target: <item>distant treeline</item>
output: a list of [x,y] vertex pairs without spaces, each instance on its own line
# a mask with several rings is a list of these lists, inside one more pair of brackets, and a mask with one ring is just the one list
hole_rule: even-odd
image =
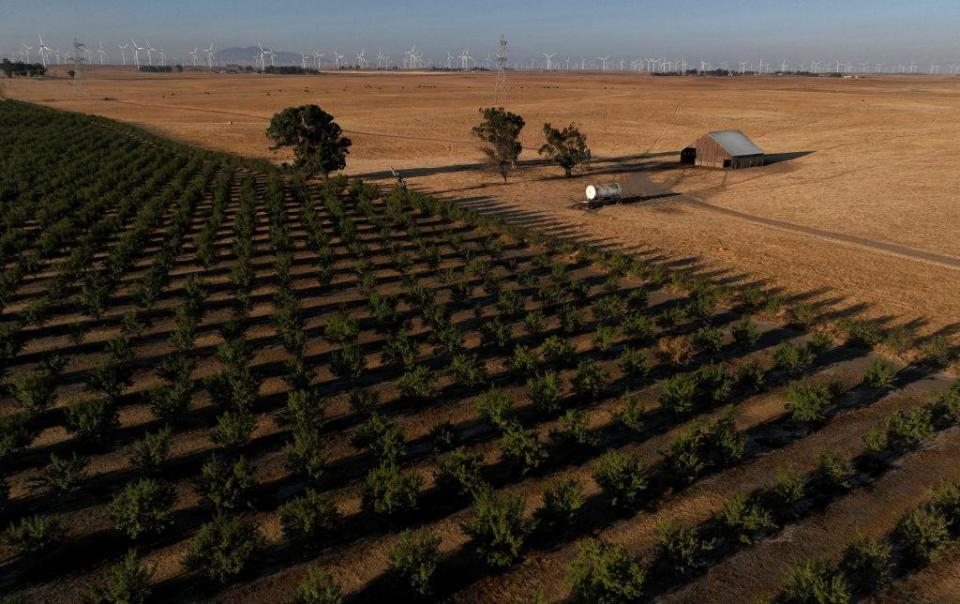
[[[663,72],[654,72],[650,75],[657,76],[698,76],[721,77],[731,77],[754,76],[759,74],[755,71],[746,71],[742,73],[726,69],[699,70],[695,69],[689,69],[684,72],[677,71]],[[824,77],[843,77],[841,72],[817,73],[806,71],[775,71],[764,75],[783,76]]]
[[181,72],[183,71],[183,66],[178,64],[174,66],[171,66],[141,65],[138,70],[142,72],[153,73],[170,73],[174,71]]
[[4,59],[0,65],[4,74],[9,78],[16,76],[40,76],[46,74],[46,69],[42,64],[36,63],[25,63],[21,61],[12,62],[8,59]]
[[319,73],[317,69],[309,68],[304,68],[300,66],[267,66],[262,72],[268,74],[291,75],[303,75],[310,74],[314,75]]

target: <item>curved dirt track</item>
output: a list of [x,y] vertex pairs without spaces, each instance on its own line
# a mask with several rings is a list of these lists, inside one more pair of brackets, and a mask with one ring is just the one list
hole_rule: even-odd
[[714,205],[687,194],[676,197],[678,201],[759,225],[809,235],[822,240],[853,246],[875,252],[913,260],[951,269],[960,269],[960,258],[911,248],[903,246],[825,230],[757,215]]

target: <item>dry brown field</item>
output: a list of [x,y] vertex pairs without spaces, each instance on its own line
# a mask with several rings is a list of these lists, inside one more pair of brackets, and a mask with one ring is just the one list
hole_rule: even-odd
[[[137,74],[130,70],[90,68],[78,94],[65,79],[5,82],[6,95],[138,124],[174,138],[249,156],[277,159],[263,133],[271,114],[286,106],[316,102],[333,114],[354,142],[347,166],[350,174],[379,178],[390,165],[406,171],[413,187],[485,204],[501,204],[573,225],[587,236],[693,258],[716,269],[768,279],[794,292],[807,292],[846,305],[863,305],[874,315],[923,321],[927,332],[949,329],[960,308],[957,283],[960,253],[960,206],[956,202],[960,171],[954,147],[960,131],[960,79],[945,77],[788,78],[698,79],[615,74],[510,74],[507,107],[526,118],[523,159],[535,160],[543,123],[581,123],[597,160],[591,169],[573,179],[557,178],[556,168],[524,167],[505,184],[477,167],[482,156],[470,134],[479,107],[492,103],[492,74],[327,73],[319,77],[189,74]],[[769,154],[794,154],[792,159],[759,169],[730,172],[680,168],[674,164],[678,150],[708,130],[740,128]],[[639,177],[653,181],[643,191],[683,193],[586,214],[571,207],[589,182]]]

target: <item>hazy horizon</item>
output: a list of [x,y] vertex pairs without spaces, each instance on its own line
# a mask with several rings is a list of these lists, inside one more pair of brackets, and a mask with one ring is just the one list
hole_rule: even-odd
[[189,62],[188,50],[213,43],[215,48],[253,46],[258,42],[277,51],[339,53],[352,57],[363,48],[372,64],[381,48],[396,64],[405,50],[416,44],[428,61],[445,62],[447,52],[468,48],[477,61],[494,54],[500,33],[507,37],[512,60],[543,59],[541,52],[556,53],[554,61],[604,56],[632,58],[647,57],[684,58],[694,67],[702,59],[713,62],[764,61],[778,66],[782,60],[806,65],[813,59],[893,64],[916,62],[922,70],[930,64],[960,64],[960,45],[955,26],[960,20],[960,3],[935,0],[904,2],[852,0],[839,7],[825,0],[745,1],[727,6],[713,3],[679,9],[663,2],[598,1],[591,3],[529,1],[522,3],[493,0],[484,4],[454,0],[444,3],[415,0],[402,4],[360,0],[345,5],[290,0],[270,4],[241,0],[229,3],[173,0],[120,7],[104,0],[31,2],[24,0],[6,0],[5,17],[0,24],[0,53],[9,58],[26,42],[35,58],[39,31],[48,47],[66,49],[75,36],[94,48],[101,39],[111,63],[120,60],[117,44],[133,38],[165,50],[169,61]]

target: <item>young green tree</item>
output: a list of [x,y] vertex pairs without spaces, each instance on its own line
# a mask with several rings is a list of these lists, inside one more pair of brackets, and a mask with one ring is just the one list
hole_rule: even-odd
[[559,478],[547,485],[543,492],[543,506],[536,511],[536,517],[555,529],[565,529],[574,524],[578,510],[582,507],[584,502],[583,491],[583,483],[575,478]]
[[306,578],[297,584],[294,597],[290,600],[290,604],[341,604],[343,600],[342,591],[339,585],[328,572],[318,566],[313,566],[308,571]]
[[645,573],[639,564],[631,559],[621,545],[590,539],[583,544],[576,559],[571,565],[568,574],[568,581],[571,585],[575,602],[586,604],[623,604],[638,601],[642,595]]
[[224,583],[242,572],[247,566],[256,552],[263,544],[263,539],[255,525],[239,517],[218,514],[209,522],[200,527],[190,544],[185,564],[189,569],[194,570],[209,579]]
[[648,476],[646,468],[640,459],[633,455],[615,450],[609,450],[598,459],[594,472],[594,479],[612,505],[619,508],[626,509],[639,505],[642,496],[648,485]]
[[346,165],[346,156],[352,143],[350,139],[342,135],[342,130],[331,115],[322,110],[319,106],[311,104],[297,107],[289,107],[274,115],[265,134],[275,143],[272,149],[292,147],[295,159],[293,168],[309,176],[319,173],[326,177],[331,173],[343,169]]
[[543,129],[546,141],[540,148],[538,152],[541,156],[546,156],[553,162],[563,169],[566,177],[571,177],[573,169],[589,161],[591,154],[586,142],[586,136],[580,130],[578,124],[572,123],[562,130],[552,127],[550,123],[545,123]]
[[151,580],[155,572],[155,566],[144,566],[137,555],[136,551],[131,549],[126,555],[117,562],[109,566],[106,570],[101,584],[93,588],[89,598],[94,602],[106,604],[141,604],[149,599],[152,591],[151,586]]
[[470,522],[463,525],[464,531],[473,538],[479,558],[493,568],[507,568],[517,560],[528,536],[535,527],[535,522],[524,515],[524,500],[518,496],[498,494],[492,490],[485,490],[477,497],[475,505],[475,518]]
[[850,600],[850,593],[840,569],[828,560],[816,558],[800,560],[794,566],[789,575],[787,586],[777,601],[783,604],[847,604]]
[[58,518],[53,516],[33,515],[24,518],[17,522],[10,525],[4,534],[5,541],[23,556],[38,556],[46,553],[63,541],[66,531]]
[[292,541],[299,541],[308,546],[321,545],[321,539],[335,528],[340,520],[340,515],[333,501],[328,495],[319,492],[312,488],[307,488],[304,494],[281,505],[279,509],[279,515],[285,536]]
[[158,480],[147,478],[130,484],[114,498],[108,507],[116,528],[127,535],[130,539],[136,539],[141,535],[147,533],[160,533],[173,524],[173,510],[175,503],[175,493],[170,486]]
[[519,155],[522,150],[522,145],[518,140],[520,132],[525,124],[523,118],[500,107],[490,107],[479,110],[483,116],[483,121],[472,129],[473,134],[486,144],[482,149],[488,160],[489,167],[501,176],[505,183],[511,170],[516,167]]
[[431,590],[431,579],[436,569],[439,558],[439,537],[425,530],[407,531],[402,533],[399,542],[389,551],[390,566],[392,570],[418,594],[422,596],[428,595]]

